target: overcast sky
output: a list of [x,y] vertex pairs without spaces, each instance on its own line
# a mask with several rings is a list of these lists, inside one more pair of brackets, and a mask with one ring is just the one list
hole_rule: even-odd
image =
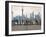
[[27,13],[27,17],[30,17],[30,13],[34,12],[35,14],[39,14],[37,13],[41,12],[41,7],[33,6],[22,6],[24,7],[12,5],[12,9],[11,10],[13,13],[13,17],[18,16],[18,15],[22,16],[22,7],[23,9],[23,14],[26,16]]

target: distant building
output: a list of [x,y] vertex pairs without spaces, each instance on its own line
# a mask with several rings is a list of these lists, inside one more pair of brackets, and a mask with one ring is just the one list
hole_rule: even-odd
[[13,17],[13,12],[12,15],[12,22],[15,24],[31,24],[29,25],[34,24],[32,25],[37,24],[41,24],[41,21],[40,12],[36,15],[34,15],[34,12],[30,13],[30,18],[27,17],[27,13],[26,16],[23,14],[23,10],[24,11],[22,7],[22,16],[18,15],[18,16]]

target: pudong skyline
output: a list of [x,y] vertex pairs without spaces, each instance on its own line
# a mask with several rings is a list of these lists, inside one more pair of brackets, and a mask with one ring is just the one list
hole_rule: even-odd
[[[22,11],[22,16],[18,16],[20,15],[13,17],[13,20],[19,20],[17,21],[23,23],[23,22],[28,20],[29,22],[37,20],[39,22],[41,20],[40,11],[36,16],[33,11],[32,14],[31,12],[29,19],[26,14],[26,17],[23,13],[23,8]],[[34,16],[35,16],[35,17],[34,18]]]

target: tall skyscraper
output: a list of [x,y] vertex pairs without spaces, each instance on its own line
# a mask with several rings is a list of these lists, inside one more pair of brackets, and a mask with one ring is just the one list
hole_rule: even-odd
[[22,25],[23,23],[23,7],[22,9]]

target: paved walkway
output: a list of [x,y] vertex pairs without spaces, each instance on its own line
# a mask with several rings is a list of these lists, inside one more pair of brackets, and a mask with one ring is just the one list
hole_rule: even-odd
[[13,26],[12,27],[12,31],[19,31],[22,30],[20,31],[25,30],[37,30],[41,29],[41,26],[39,25],[15,25]]

